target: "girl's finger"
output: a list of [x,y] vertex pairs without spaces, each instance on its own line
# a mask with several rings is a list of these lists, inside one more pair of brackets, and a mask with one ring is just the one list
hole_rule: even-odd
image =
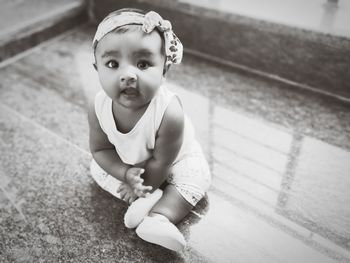
[[135,189],[134,192],[137,196],[140,196],[143,192],[139,189]]
[[132,197],[131,199],[130,197],[130,203],[134,202],[136,199],[136,197]]
[[138,177],[136,181],[136,183],[141,184],[142,184],[143,179],[139,177]]
[[124,185],[120,185],[117,190],[117,193],[119,193],[124,189]]
[[154,188],[151,186],[144,186],[143,189],[145,191],[150,191]]

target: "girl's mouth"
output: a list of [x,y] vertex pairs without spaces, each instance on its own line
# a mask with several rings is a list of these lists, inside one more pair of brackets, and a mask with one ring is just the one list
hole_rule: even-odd
[[137,96],[138,96],[139,93],[138,92],[135,88],[127,88],[123,89],[121,93],[129,98],[133,98]]

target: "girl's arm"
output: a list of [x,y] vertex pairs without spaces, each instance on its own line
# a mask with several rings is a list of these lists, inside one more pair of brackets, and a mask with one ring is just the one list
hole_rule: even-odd
[[[135,194],[140,197],[144,197],[152,188],[148,186],[143,186],[143,178],[142,180],[141,175],[145,169],[138,167],[134,167],[130,165],[123,163],[115,149],[114,145],[110,143],[107,136],[103,131],[100,126],[95,112],[94,105],[89,107],[88,117],[90,130],[90,150],[92,154],[94,159],[102,169],[112,176],[119,180],[127,183]],[[118,189],[122,191],[124,189]],[[123,192],[120,193],[123,195]]]
[[100,126],[94,108],[94,103],[89,108],[88,114],[88,118],[90,130],[89,142],[90,146],[90,150],[94,159],[100,167],[104,169],[107,173],[119,180],[125,181],[125,175],[127,171],[132,166],[123,163],[116,151],[114,145],[110,143],[107,136],[103,131]]
[[170,171],[170,169],[179,152],[183,142],[184,124],[184,114],[182,108],[178,99],[173,99],[164,114],[163,119],[156,138],[155,147],[153,151],[153,155],[147,162],[145,166],[145,172],[142,176],[144,179],[144,185],[152,186],[154,192],[166,179]]

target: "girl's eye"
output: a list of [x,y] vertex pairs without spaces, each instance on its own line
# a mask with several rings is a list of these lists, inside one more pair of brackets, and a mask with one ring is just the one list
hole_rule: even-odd
[[141,61],[137,63],[137,67],[140,69],[144,70],[148,68],[150,65],[151,64],[147,61]]
[[113,60],[109,61],[106,63],[106,65],[109,69],[110,68],[118,68],[119,65],[118,62],[117,62]]

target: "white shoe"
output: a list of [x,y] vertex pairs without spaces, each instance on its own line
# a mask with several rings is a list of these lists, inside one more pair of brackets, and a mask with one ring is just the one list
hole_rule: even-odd
[[159,214],[151,217],[149,216],[145,217],[136,230],[136,234],[142,239],[148,242],[153,243],[174,251],[180,251],[186,246],[186,242],[183,236],[176,226],[169,221],[165,216]]
[[139,198],[132,203],[129,207],[124,217],[124,223],[127,228],[136,228],[141,222],[149,213],[154,206],[160,199],[162,197],[163,191],[159,189],[158,189],[148,196],[144,198]]

